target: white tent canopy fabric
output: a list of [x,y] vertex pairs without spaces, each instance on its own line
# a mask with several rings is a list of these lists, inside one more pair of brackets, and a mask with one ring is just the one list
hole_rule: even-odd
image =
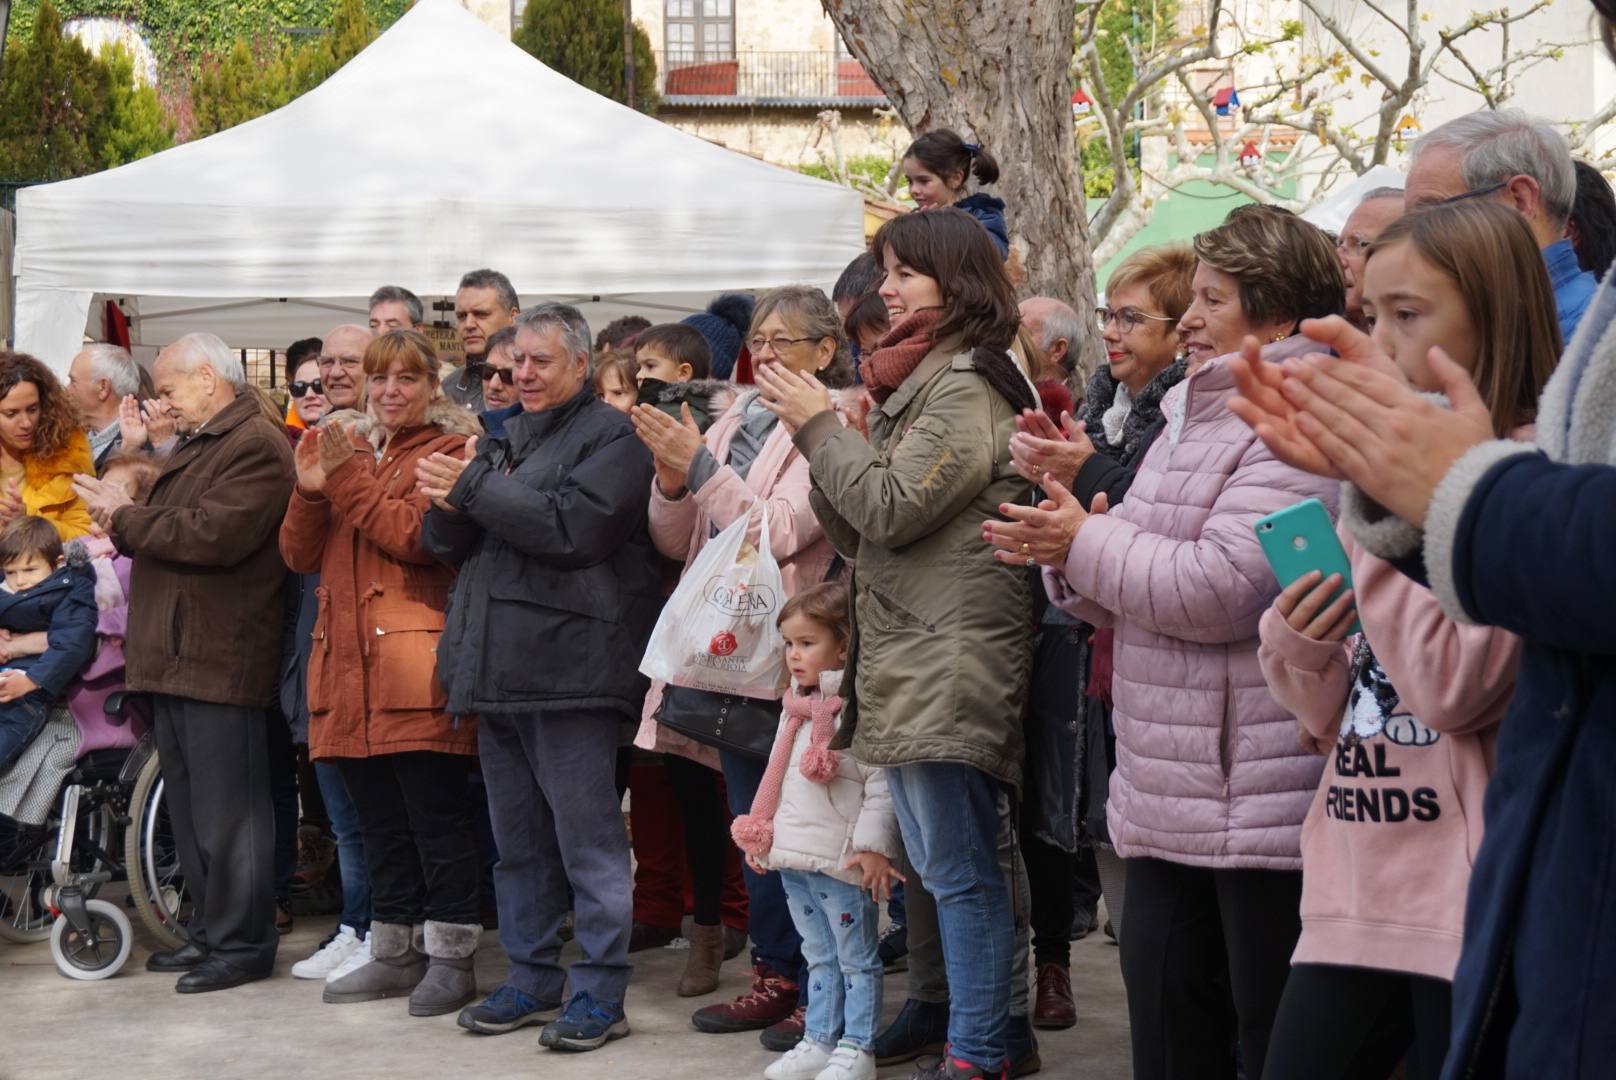
[[826,286],[862,247],[862,202],[857,193],[717,147],[611,102],[545,67],[450,0],[421,0],[386,33],[318,88],[271,114],[115,170],[18,192],[16,346],[64,370],[90,326],[92,300],[101,295],[123,300],[137,344],[163,345],[190,331],[212,330],[236,346],[279,346],[365,317],[365,296],[382,283],[404,285],[424,297],[452,297],[462,272],[485,266],[505,271],[526,303],[552,298],[577,303],[594,326],[631,310],[671,318],[702,309],[716,292],[806,282]]
[[1354,210],[1368,192],[1385,187],[1403,189],[1407,177],[1401,172],[1386,165],[1375,165],[1333,192],[1326,198],[1301,213],[1301,217],[1318,227],[1332,233],[1339,233]]

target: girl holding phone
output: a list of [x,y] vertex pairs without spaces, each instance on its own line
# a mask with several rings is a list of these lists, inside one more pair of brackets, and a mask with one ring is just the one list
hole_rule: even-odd
[[[1434,593],[1398,572],[1391,560],[1417,553],[1419,536],[1348,489],[1339,531],[1356,588],[1337,595],[1342,576],[1311,571],[1283,590],[1262,620],[1259,658],[1275,698],[1298,716],[1303,740],[1329,757],[1303,829],[1302,934],[1276,1022],[1267,1068],[1272,1077],[1385,1077],[1406,1054],[1410,1080],[1437,1077],[1448,1045],[1451,981],[1459,955],[1466,891],[1482,828],[1482,795],[1492,771],[1494,739],[1514,686],[1521,642],[1503,630],[1454,622],[1443,613]],[[1531,438],[1532,409],[1560,351],[1555,302],[1538,248],[1519,213],[1502,205],[1472,200],[1413,213],[1390,226],[1369,250],[1363,297],[1373,339],[1416,388],[1435,389],[1427,358],[1437,343],[1472,374],[1500,437]],[[1347,636],[1356,619],[1364,632]]]

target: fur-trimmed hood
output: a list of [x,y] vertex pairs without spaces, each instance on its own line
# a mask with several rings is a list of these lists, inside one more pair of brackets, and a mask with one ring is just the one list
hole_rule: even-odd
[[[440,391],[428,406],[425,423],[447,433],[471,437],[482,436],[484,432],[477,415],[444,396]],[[315,428],[324,427],[331,423],[338,423],[367,441],[379,453],[386,435],[370,413],[352,409],[343,409],[329,412],[316,423]]]
[[727,410],[737,397],[740,389],[736,384],[720,379],[695,379],[680,383],[666,383],[659,380],[649,380],[643,387],[639,396],[641,404],[669,405],[675,406],[684,402],[703,402],[710,413],[717,417]]
[[669,383],[658,380],[648,380],[641,385],[636,404],[652,406],[678,419],[682,416],[681,406],[689,406],[694,421],[702,432],[729,409],[738,396],[738,388],[732,383],[718,379],[700,379],[679,383]]

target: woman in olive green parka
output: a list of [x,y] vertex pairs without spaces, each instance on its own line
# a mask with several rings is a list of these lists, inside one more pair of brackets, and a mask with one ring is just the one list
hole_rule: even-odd
[[844,678],[844,723],[837,738],[862,764],[885,767],[909,859],[937,903],[951,997],[949,1041],[959,1077],[998,1076],[1004,1064],[1014,930],[1009,889],[996,857],[1000,799],[1021,780],[1021,723],[1031,663],[1032,621],[1028,580],[1020,570],[996,561],[982,542],[982,525],[1006,503],[1026,502],[1031,488],[1012,468],[1008,446],[1019,410],[1037,405],[1033,387],[1007,350],[1019,323],[1014,294],[992,241],[977,221],[957,210],[910,214],[884,225],[872,249],[887,271],[881,290],[894,328],[860,368],[871,402],[867,415],[844,428],[815,379],[765,368],[756,375],[765,400],[795,432],[796,445],[810,462],[812,505],[833,544],[852,564],[853,633]]

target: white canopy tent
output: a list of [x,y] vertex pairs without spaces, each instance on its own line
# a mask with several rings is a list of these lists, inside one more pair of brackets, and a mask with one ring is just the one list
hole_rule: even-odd
[[1365,172],[1335,190],[1326,198],[1301,213],[1301,217],[1320,228],[1332,233],[1339,233],[1354,210],[1368,192],[1385,187],[1403,189],[1407,177],[1401,172],[1386,165],[1373,165]]
[[673,319],[703,308],[716,292],[802,282],[826,286],[862,248],[862,200],[854,192],[720,148],[616,104],[559,75],[492,31],[451,0],[423,0],[323,85],[272,114],[106,173],[22,190],[18,199],[16,344],[61,370],[102,318],[91,302],[104,296],[123,303],[136,344],[161,346],[190,331],[211,330],[235,346],[277,347],[366,317],[365,299],[379,284],[402,284],[428,300],[452,296],[462,272],[483,266],[503,270],[525,303],[551,298],[578,304],[594,326],[629,311]]

